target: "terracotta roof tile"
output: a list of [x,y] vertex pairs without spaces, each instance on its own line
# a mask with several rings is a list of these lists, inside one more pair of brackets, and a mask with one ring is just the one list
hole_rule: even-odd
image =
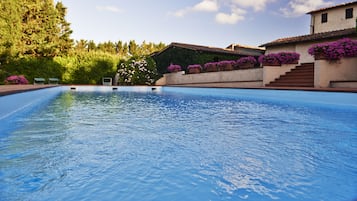
[[334,31],[319,33],[306,35],[291,37],[284,38],[278,39],[268,43],[259,46],[262,47],[276,46],[288,44],[293,44],[301,42],[317,41],[318,40],[331,39],[344,37],[351,36],[357,36],[356,28],[349,28],[351,29],[347,29]]
[[[161,51],[157,53],[155,53],[155,55],[159,55],[160,54],[166,50],[170,48],[178,47],[179,48],[188,49],[196,51],[208,52],[225,54],[229,54],[233,55],[242,56],[243,54],[239,52],[233,50],[229,50],[227,49],[214,47],[197,45],[181,43],[174,42]],[[253,54],[252,54],[251,56],[257,56]],[[244,54],[245,57],[248,54]]]
[[323,11],[335,8],[346,6],[357,4],[357,1],[351,1],[353,2],[342,3],[344,4],[339,4],[334,6],[328,7],[323,8],[308,12],[307,14],[310,14]]

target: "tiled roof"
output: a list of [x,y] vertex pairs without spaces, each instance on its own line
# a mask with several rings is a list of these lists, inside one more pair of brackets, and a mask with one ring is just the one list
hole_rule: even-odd
[[352,1],[354,2],[349,2],[341,4],[336,5],[334,6],[323,8],[308,12],[307,14],[312,14],[314,13],[323,11],[331,9],[345,6],[349,6],[352,5],[357,4],[357,1]]
[[[239,52],[222,48],[213,47],[197,45],[181,43],[174,42],[172,43],[160,52],[159,52],[154,55],[158,55],[160,54],[168,49],[177,47],[180,48],[187,49],[195,51],[209,52],[214,53],[228,54],[235,55],[239,55],[237,56],[243,55]],[[253,54],[252,56],[254,56]]]
[[331,39],[345,37],[349,36],[353,36],[357,37],[357,35],[356,28],[352,28],[348,29],[340,30],[335,31],[319,33],[314,34],[291,37],[278,39],[274,41],[261,45],[260,47],[278,46],[280,45],[291,44],[295,44],[300,42],[319,41],[317,40]]

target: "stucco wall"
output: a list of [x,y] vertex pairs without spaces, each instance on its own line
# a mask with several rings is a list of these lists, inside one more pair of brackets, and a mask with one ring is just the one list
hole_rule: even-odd
[[357,79],[357,57],[352,57],[354,58],[343,58],[339,61],[335,62],[330,62],[326,60],[319,60],[315,61],[315,75],[314,84],[316,88],[326,87],[330,87],[330,82],[333,81],[349,81],[353,80],[356,81]]
[[[355,19],[357,15],[357,7],[355,4],[354,6],[350,5],[351,6],[346,6],[332,9],[330,10],[313,13],[311,16],[313,25],[314,25],[314,29],[315,33],[319,33],[324,32],[337,30],[356,27],[356,24]],[[345,17],[345,10],[348,8],[353,8],[353,18],[347,19]],[[328,14],[328,21],[325,23],[321,23],[321,16],[324,12]]]
[[229,71],[224,71],[204,73],[194,74],[185,74],[184,71],[173,73],[164,74],[164,78],[160,80],[157,84],[164,85],[172,85],[195,84],[219,83],[245,82],[253,82],[257,81],[262,82],[263,78],[263,68],[255,68],[253,69],[249,69]]
[[264,87],[267,83],[268,84],[278,78],[282,75],[286,74],[287,72],[292,71],[290,70],[294,68],[299,64],[285,64],[281,66],[264,66],[263,69],[263,83]]
[[[266,54],[272,53],[276,53],[286,51],[296,52],[300,54],[300,58],[299,63],[313,63],[315,58],[308,53],[308,49],[314,44],[328,42],[336,41],[338,39],[332,39],[330,40],[317,41],[300,43],[292,45],[285,45],[270,47],[267,48]],[[349,37],[352,39],[357,40],[357,37]]]

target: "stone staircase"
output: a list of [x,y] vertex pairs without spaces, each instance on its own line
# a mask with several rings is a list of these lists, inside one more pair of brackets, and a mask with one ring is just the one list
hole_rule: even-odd
[[314,87],[314,63],[303,63],[299,66],[297,66],[290,71],[283,75],[266,85],[266,87]]

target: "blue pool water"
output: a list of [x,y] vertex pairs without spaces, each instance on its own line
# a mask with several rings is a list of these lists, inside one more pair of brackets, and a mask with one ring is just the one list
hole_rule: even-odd
[[166,88],[139,92],[127,90],[93,92],[82,90],[61,90],[46,101],[33,105],[29,108],[4,116],[0,124],[0,200],[125,200],[132,201],[141,200],[176,201],[187,200],[304,200],[308,201],[325,200],[354,201],[357,197],[357,94],[312,92],[226,89]]

